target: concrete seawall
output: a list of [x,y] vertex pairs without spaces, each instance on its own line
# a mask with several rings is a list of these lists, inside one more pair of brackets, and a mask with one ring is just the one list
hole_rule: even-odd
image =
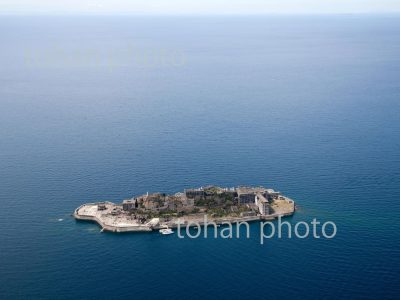
[[73,215],[75,219],[84,221],[88,221],[95,222],[99,225],[101,226],[103,231],[116,232],[148,232],[153,230],[152,227],[145,225],[123,226],[115,226],[106,224],[96,216],[92,216],[79,214],[79,210],[85,206],[90,205],[96,205],[96,203],[88,203],[90,204],[85,204],[79,207],[75,210]]
[[[178,224],[176,222],[167,222],[160,224],[149,225],[149,223],[145,224],[134,224],[125,226],[118,224],[113,225],[107,224],[94,214],[95,215],[80,214],[79,212],[86,207],[91,206],[97,206],[97,203],[89,203],[80,206],[74,211],[73,215],[75,219],[85,221],[89,221],[97,223],[102,229],[102,231],[117,232],[121,233],[126,232],[148,232],[160,229],[161,228],[165,228],[166,225],[171,228],[177,228]],[[292,211],[284,213],[280,213],[262,216],[237,217],[235,218],[226,218],[212,219],[214,218],[207,219],[208,225],[212,225],[209,223],[216,223],[217,225],[229,223],[247,222],[268,221],[274,220],[280,216],[283,217],[294,215],[295,209],[292,210]],[[204,226],[204,217],[194,219],[180,223],[181,228],[191,227]],[[114,205],[112,202],[106,202],[110,205]]]

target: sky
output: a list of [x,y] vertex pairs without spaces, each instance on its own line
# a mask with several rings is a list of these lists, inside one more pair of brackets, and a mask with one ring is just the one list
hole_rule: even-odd
[[337,13],[395,13],[400,12],[400,0],[0,0],[0,14],[276,14],[304,14]]

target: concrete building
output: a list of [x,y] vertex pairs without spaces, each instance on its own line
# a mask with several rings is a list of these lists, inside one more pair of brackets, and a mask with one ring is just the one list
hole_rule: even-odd
[[183,206],[182,202],[178,199],[169,199],[168,202],[167,206],[168,210],[177,210],[182,208]]
[[257,193],[255,196],[255,203],[257,206],[261,215],[269,215],[270,213],[269,206],[270,208],[268,200],[260,193]]
[[193,207],[194,205],[194,199],[192,198],[187,198],[185,194],[183,193],[178,194],[180,195],[175,194],[175,197],[177,197],[185,207]]
[[166,195],[161,193],[155,193],[153,194],[148,194],[145,196],[144,197],[143,202],[143,206],[147,209],[151,210],[155,210],[159,208],[164,206],[164,203],[166,199]]
[[268,190],[263,187],[238,187],[236,190],[238,199],[238,203],[240,204],[255,203],[255,197],[257,193],[265,194],[267,191]]
[[138,207],[138,203],[136,199],[126,199],[128,200],[123,200],[122,206],[124,211],[130,211],[136,209]]
[[280,193],[281,192],[277,192],[272,189],[267,189],[263,187],[238,187],[236,190],[238,199],[238,203],[241,204],[255,203],[256,201],[256,195],[260,193],[263,197],[269,201],[275,200],[279,199]]
[[192,198],[185,198],[185,200],[181,201],[188,207],[193,207],[194,205],[194,199]]
[[101,202],[99,203],[98,204],[97,209],[100,211],[106,210],[107,208],[105,202]]
[[244,187],[239,187],[236,189],[238,200],[238,204],[243,204],[254,203],[255,201],[255,193],[253,189],[252,188]]
[[201,199],[205,197],[205,191],[201,188],[199,189],[188,189],[184,191],[185,193],[186,198],[193,199]]

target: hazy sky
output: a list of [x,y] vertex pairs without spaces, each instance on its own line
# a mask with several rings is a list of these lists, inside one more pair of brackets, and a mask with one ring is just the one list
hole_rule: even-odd
[[216,13],[318,13],[367,13],[400,12],[400,0],[0,0],[0,13],[19,13],[23,14],[40,13],[89,13],[114,14],[125,13],[168,14],[201,13],[201,14]]

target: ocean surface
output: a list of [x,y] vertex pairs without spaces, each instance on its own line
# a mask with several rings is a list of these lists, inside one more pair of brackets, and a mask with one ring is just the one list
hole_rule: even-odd
[[[400,202],[400,17],[396,16],[350,16],[266,17],[0,17],[0,299],[208,299],[301,299],[398,299],[400,292],[399,208]],[[262,185],[276,189],[295,200],[300,208],[289,221],[334,221],[338,228],[334,239],[271,239],[260,245],[258,223],[251,224],[251,238],[179,239],[177,235],[101,233],[97,224],[77,222],[70,215],[82,203],[101,200],[120,201],[125,198],[156,191],[171,193],[209,184],[225,186]]]

